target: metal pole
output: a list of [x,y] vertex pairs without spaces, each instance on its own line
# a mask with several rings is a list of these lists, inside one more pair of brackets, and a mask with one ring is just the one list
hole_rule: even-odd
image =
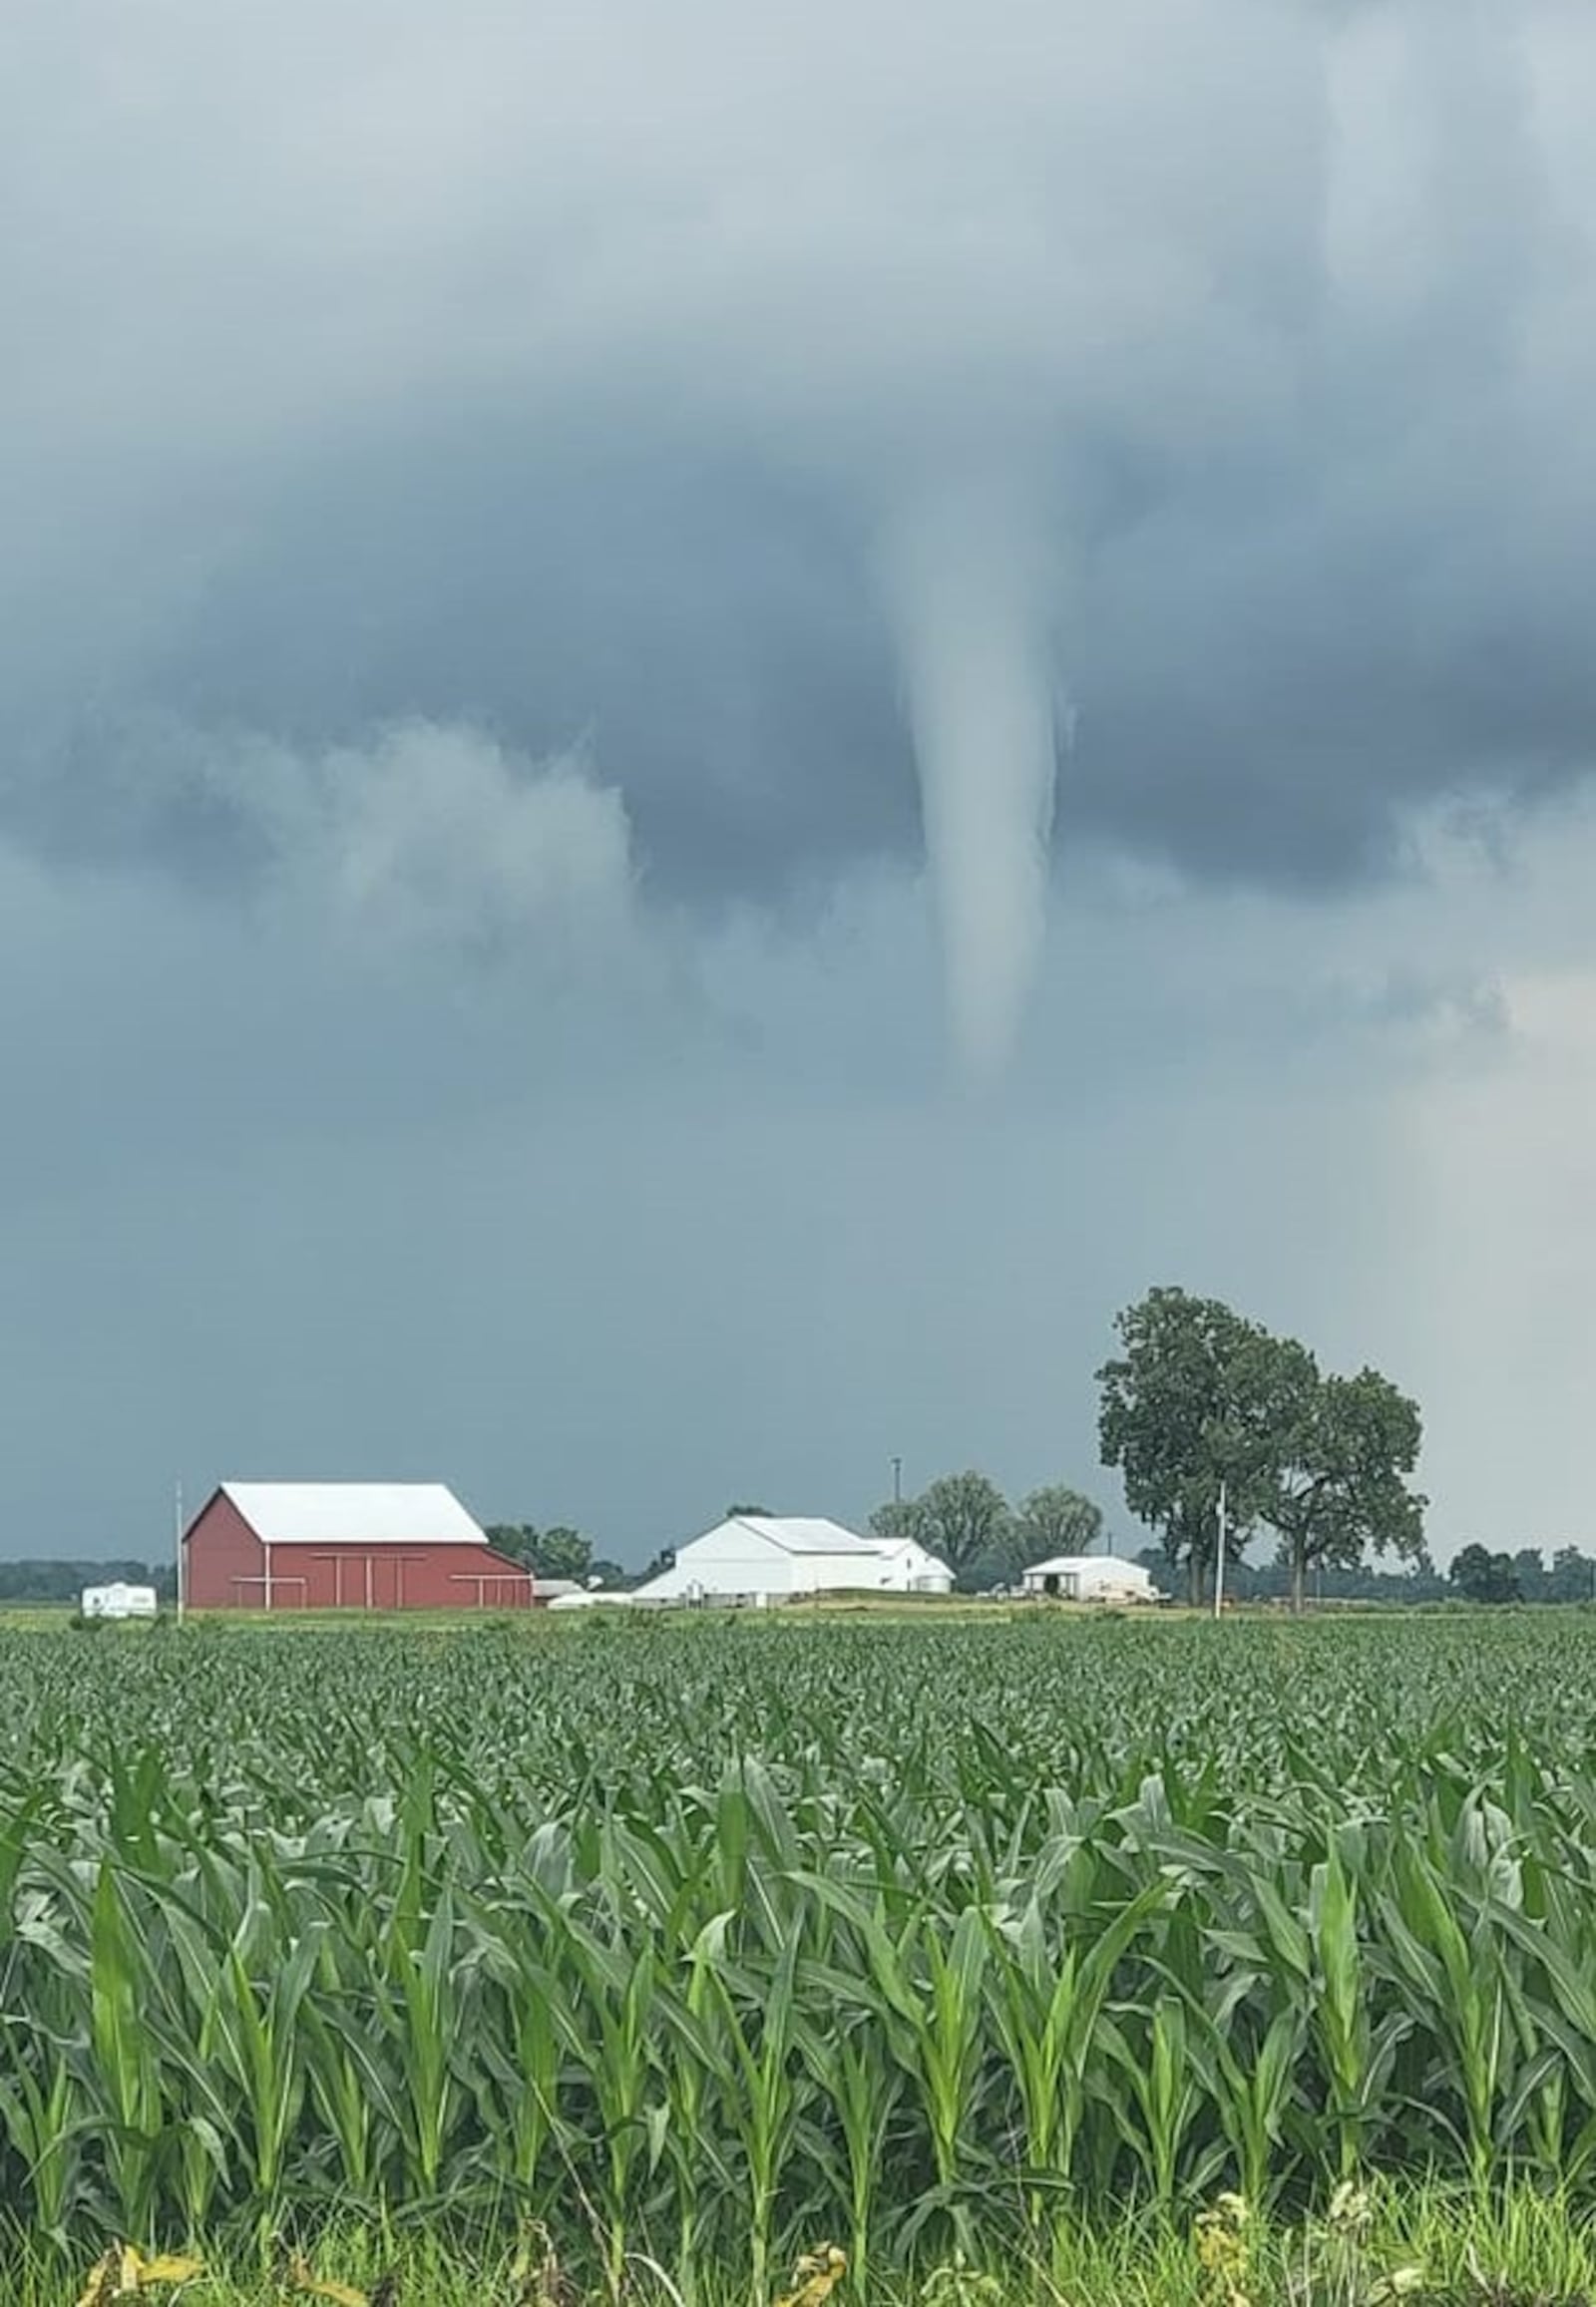
[[1221,1616],[1223,1605],[1227,1528],[1227,1498],[1225,1482],[1222,1478],[1219,1491],[1217,1523],[1218,1531],[1214,1599],[1214,1616],[1217,1622]]
[[176,1603],[178,1622],[182,1624],[185,1614],[184,1533],[183,1489],[180,1475],[175,1484]]
[[894,1477],[894,1487],[893,1496],[895,1505],[901,1504],[902,1493],[901,1488],[902,1456],[894,1455],[891,1460]]

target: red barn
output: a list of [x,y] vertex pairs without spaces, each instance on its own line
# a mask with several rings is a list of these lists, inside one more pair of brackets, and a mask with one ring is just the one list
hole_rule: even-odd
[[484,1533],[448,1488],[440,1484],[292,1483],[225,1482],[216,1489],[183,1535],[183,1601],[195,1609],[440,1609],[528,1607],[536,1598],[532,1574],[488,1545]]

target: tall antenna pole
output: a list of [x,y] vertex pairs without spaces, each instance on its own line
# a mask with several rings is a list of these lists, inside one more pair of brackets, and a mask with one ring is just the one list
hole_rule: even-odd
[[1226,1483],[1222,1477],[1220,1484],[1217,1517],[1217,1533],[1218,1537],[1214,1597],[1214,1616],[1217,1621],[1221,1616],[1223,1606],[1227,1532],[1227,1500]]

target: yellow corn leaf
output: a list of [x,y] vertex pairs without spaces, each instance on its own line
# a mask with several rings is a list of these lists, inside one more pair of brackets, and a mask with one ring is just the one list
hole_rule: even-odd
[[123,2255],[124,2289],[139,2289],[151,2284],[166,2283],[178,2284],[193,2280],[203,2272],[203,2261],[197,2258],[163,2253],[145,2261],[130,2247],[125,2247]]
[[846,2272],[847,2254],[834,2244],[826,2244],[799,2258],[794,2267],[793,2289],[776,2299],[773,2307],[821,2307]]
[[122,2261],[120,2252],[114,2244],[104,2252],[91,2271],[85,2288],[76,2307],[108,2307],[119,2291]]
[[114,2301],[135,2294],[149,2285],[187,2282],[203,2272],[203,2262],[196,2258],[161,2254],[147,2260],[134,2246],[112,2244],[95,2264],[77,2307],[111,2307]]
[[317,2276],[301,2253],[294,2252],[289,2255],[285,2272],[288,2287],[331,2301],[333,2307],[370,2307],[367,2294],[357,2289]]
[[312,2275],[301,2287],[316,2296],[332,2303],[332,2307],[369,2307],[368,2295],[359,2289]]

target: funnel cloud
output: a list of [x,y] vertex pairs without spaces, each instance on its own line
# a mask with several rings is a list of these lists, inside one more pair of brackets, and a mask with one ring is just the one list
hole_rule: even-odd
[[950,1025],[958,1057],[971,1078],[991,1079],[1010,1057],[1044,942],[1058,728],[1054,666],[1048,628],[1055,607],[1035,521],[1011,491],[945,492],[917,508],[891,531],[885,553],[886,587],[920,782],[927,859],[942,938]]

